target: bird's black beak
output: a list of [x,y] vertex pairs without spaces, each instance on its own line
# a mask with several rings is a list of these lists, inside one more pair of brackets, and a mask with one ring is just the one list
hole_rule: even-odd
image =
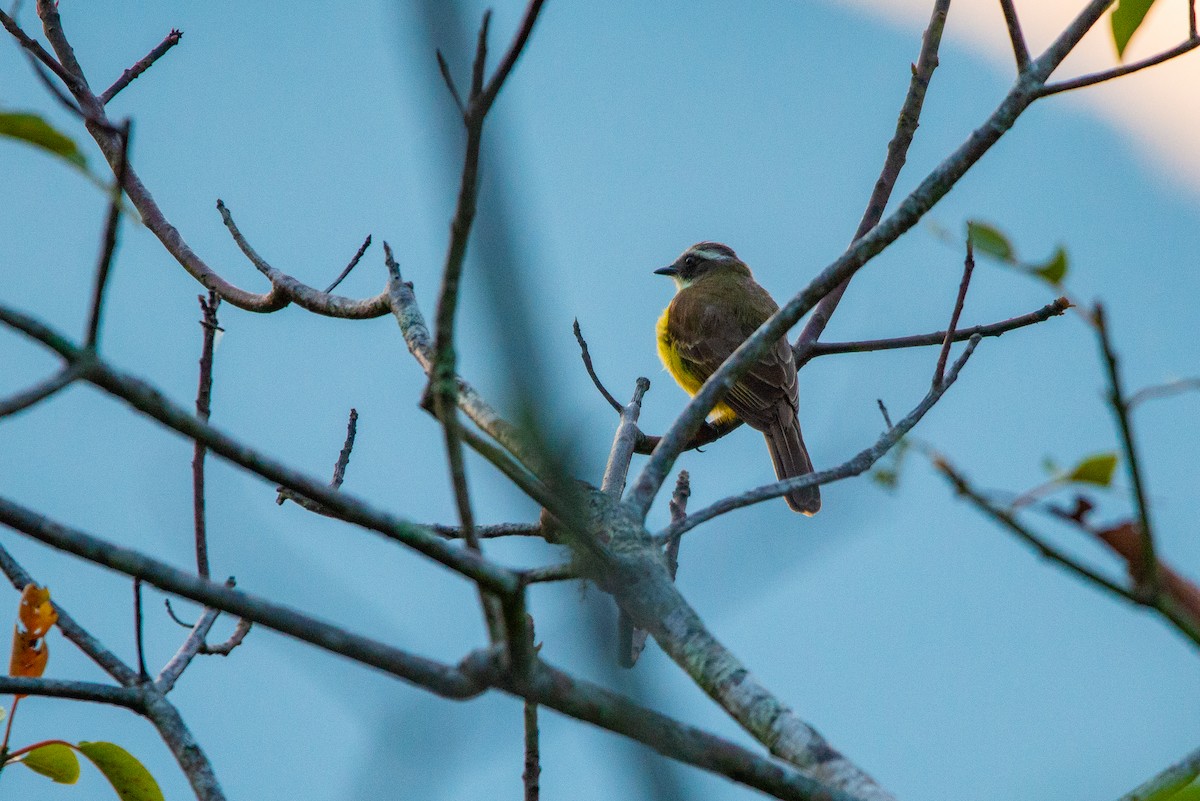
[[672,277],[677,276],[679,272],[678,268],[672,264],[664,267],[654,270],[654,274]]

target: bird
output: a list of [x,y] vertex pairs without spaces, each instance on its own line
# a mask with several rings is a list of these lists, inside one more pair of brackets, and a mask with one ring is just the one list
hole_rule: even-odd
[[[719,366],[779,308],[767,291],[756,282],[749,267],[727,245],[706,240],[689,247],[671,264],[653,272],[673,278],[677,291],[657,323],[657,350],[666,370],[687,393],[694,396]],[[708,419],[716,425],[741,420],[764,435],[777,478],[782,480],[814,471],[799,427],[797,370],[792,348],[785,335],[763,354],[714,407]],[[819,488],[814,486],[792,490],[783,497],[792,510],[812,517],[821,507]]]

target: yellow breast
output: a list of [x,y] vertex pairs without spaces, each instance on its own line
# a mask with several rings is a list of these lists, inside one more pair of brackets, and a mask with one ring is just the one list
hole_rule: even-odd
[[[658,354],[666,369],[676,381],[691,397],[699,391],[708,375],[698,375],[690,370],[688,365],[681,357],[678,350],[668,332],[670,306],[668,306],[658,320],[656,328]],[[709,414],[709,420],[716,424],[737,420],[737,414],[724,403],[718,403]]]

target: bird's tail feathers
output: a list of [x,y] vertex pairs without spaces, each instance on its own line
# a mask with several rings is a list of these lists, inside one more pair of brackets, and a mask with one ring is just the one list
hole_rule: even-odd
[[[781,419],[778,424],[763,431],[770,453],[777,478],[781,480],[813,472],[813,466],[804,444],[798,421],[793,413],[786,415],[780,414]],[[789,507],[794,511],[810,516],[816,514],[821,507],[820,491],[818,485],[793,490],[784,496]]]

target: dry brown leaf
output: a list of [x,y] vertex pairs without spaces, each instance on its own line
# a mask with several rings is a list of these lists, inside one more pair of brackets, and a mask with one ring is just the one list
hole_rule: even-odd
[[19,607],[18,622],[14,629],[12,652],[10,663],[10,676],[37,678],[43,674],[48,660],[48,651],[44,637],[57,620],[58,615],[49,599],[49,589],[30,583],[24,588]]

